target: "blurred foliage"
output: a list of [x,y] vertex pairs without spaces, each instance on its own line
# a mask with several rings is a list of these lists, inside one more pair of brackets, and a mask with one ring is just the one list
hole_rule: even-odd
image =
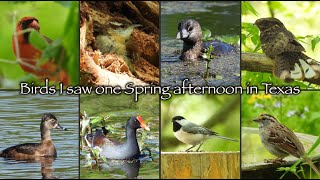
[[[177,140],[173,134],[172,123],[171,121],[174,116],[182,116],[188,120],[196,124],[201,125],[214,131],[224,136],[240,140],[240,99],[239,95],[191,95],[185,94],[187,95],[173,95],[170,100],[161,101],[161,151],[183,151],[192,146],[191,145],[187,145]],[[208,151],[240,151],[240,142],[235,142],[214,138],[206,141],[201,148],[201,150]],[[228,114],[220,113],[227,110]]]
[[[40,84],[44,84],[38,81],[35,77],[26,73],[20,68],[19,64],[15,62],[15,56],[12,47],[12,36],[16,26],[17,21],[26,16],[33,16],[37,18],[41,27],[40,32],[41,34],[46,36],[55,41],[55,44],[44,49],[46,55],[50,54],[54,56],[53,51],[59,52],[62,45],[66,51],[66,57],[63,62],[62,67],[67,70],[70,76],[71,82],[73,85],[78,84],[79,74],[79,47],[79,14],[78,10],[79,3],[75,1],[52,2],[30,1],[20,2],[14,1],[12,2],[4,1],[0,3],[0,21],[1,25],[0,32],[0,37],[2,44],[0,51],[0,59],[1,67],[0,65],[1,82],[0,87],[5,88],[15,88],[19,87],[19,81],[25,81],[29,82],[34,81]],[[39,38],[35,43],[39,43]]]
[[[241,41],[242,51],[247,52],[255,52],[264,53],[261,49],[259,33],[259,29],[253,24],[256,20],[256,19],[268,17],[274,17],[279,19],[283,22],[287,29],[293,33],[301,44],[305,47],[307,55],[318,61],[320,60],[318,57],[320,51],[318,43],[320,42],[320,38],[318,30],[316,28],[320,22],[320,18],[316,18],[315,14],[320,7],[320,2],[310,1],[302,1],[304,2],[296,1],[287,2],[281,1],[260,2],[256,1],[254,2],[242,1],[242,26]],[[255,85],[261,88],[260,83],[267,81],[277,85],[286,85],[288,84],[278,79],[269,73],[246,72],[242,72],[242,86],[246,86],[247,81],[252,85]],[[316,85],[311,85],[307,82],[301,82],[297,81],[293,83],[289,85],[298,85],[303,88],[310,87],[319,89],[320,87]]]
[[[248,86],[246,85],[252,86],[256,86],[260,89],[265,89],[265,86],[260,84],[263,82],[270,82],[274,85],[291,86],[300,86],[301,89],[306,88],[311,88],[311,85],[309,84],[297,81],[295,81],[291,83],[287,83],[283,81],[280,79],[276,78],[270,73],[256,72],[242,71],[241,75],[242,77],[242,87],[246,88]],[[317,88],[319,88],[319,86],[316,86],[312,85],[312,87]]]
[[317,102],[320,100],[319,92],[311,91],[307,92],[303,91],[298,95],[265,95],[264,91],[256,95],[250,95],[242,94],[242,126],[247,127],[258,127],[257,123],[252,121],[261,114],[266,113],[274,116],[283,124],[294,131],[297,132],[319,136],[320,132],[320,122],[319,124],[320,115],[319,106]]
[[91,116],[110,116],[110,118],[117,116],[122,116],[126,117],[140,115],[145,119],[147,117],[158,117],[159,111],[159,95],[152,95],[148,94],[139,96],[139,100],[135,103],[133,95],[127,95],[123,94],[119,95],[113,95],[109,94],[104,96],[105,95],[99,95],[93,94],[89,95],[82,94],[80,97],[80,112],[86,111]]
[[223,35],[213,37],[211,36],[212,34],[210,30],[211,29],[209,29],[205,27],[203,28],[202,29],[202,41],[206,42],[207,41],[217,40],[220,41],[228,43],[233,45],[238,46],[239,44],[240,37],[239,36],[235,36]]

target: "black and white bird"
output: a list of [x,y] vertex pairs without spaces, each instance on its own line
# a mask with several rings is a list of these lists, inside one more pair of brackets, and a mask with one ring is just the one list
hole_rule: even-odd
[[198,145],[200,145],[199,146],[196,151],[197,153],[205,140],[215,137],[232,141],[238,142],[238,140],[233,139],[218,135],[218,133],[214,132],[211,130],[188,121],[183,117],[181,116],[176,116],[172,119],[173,125],[173,131],[176,138],[183,143],[193,145],[185,151],[187,152],[191,149]]

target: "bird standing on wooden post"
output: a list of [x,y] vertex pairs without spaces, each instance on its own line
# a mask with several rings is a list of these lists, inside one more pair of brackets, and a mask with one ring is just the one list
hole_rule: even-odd
[[196,151],[197,153],[205,140],[215,137],[223,139],[237,142],[238,140],[233,139],[218,135],[218,133],[212,131],[204,127],[195,124],[186,120],[184,117],[180,116],[176,116],[172,119],[173,125],[173,131],[176,138],[183,143],[192,145],[192,147],[191,147],[186,150],[187,152],[191,149],[198,145],[200,145],[199,146]]

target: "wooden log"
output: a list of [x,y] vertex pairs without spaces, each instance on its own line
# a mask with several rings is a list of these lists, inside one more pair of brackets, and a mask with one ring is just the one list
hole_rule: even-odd
[[161,152],[161,178],[164,179],[210,179],[217,178],[221,179],[225,178],[232,179],[240,179],[240,152],[235,152]]

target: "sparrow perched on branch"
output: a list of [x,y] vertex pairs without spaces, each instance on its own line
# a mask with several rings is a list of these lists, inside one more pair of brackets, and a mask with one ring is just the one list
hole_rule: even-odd
[[[61,59],[56,60],[52,59],[41,64],[39,64],[40,60],[42,56],[42,51],[36,48],[31,44],[29,40],[30,32],[28,29],[33,29],[39,32],[40,28],[38,19],[34,17],[24,17],[16,24],[16,31],[13,35],[12,40],[12,45],[14,53],[18,60],[19,64],[24,71],[28,73],[34,74],[38,79],[42,80],[48,78],[50,81],[61,82],[65,84],[69,84],[69,76],[67,72],[61,67],[61,63],[57,64],[57,61],[60,61],[64,59],[64,50],[62,50],[61,55]],[[42,37],[50,44],[52,40],[45,36]]]
[[303,46],[297,41],[295,37],[291,32],[287,30],[283,23],[279,20],[275,18],[261,18],[256,20],[254,24],[260,29],[260,37],[261,47],[265,54],[271,58],[275,63],[273,69],[273,74],[277,77],[287,82],[291,82],[295,79],[303,80],[306,78],[310,79],[313,78],[318,78],[320,73],[320,65],[314,60],[302,53],[305,51]]
[[267,114],[262,114],[252,121],[259,123],[259,133],[261,141],[264,146],[269,152],[278,158],[274,160],[266,160],[266,162],[270,162],[275,163],[284,161],[283,158],[291,155],[297,158],[301,158],[308,163],[317,174],[320,175],[320,171],[319,170],[308,157],[305,156],[305,150],[301,142],[294,132],[284,125],[279,122],[276,118],[271,115]]

